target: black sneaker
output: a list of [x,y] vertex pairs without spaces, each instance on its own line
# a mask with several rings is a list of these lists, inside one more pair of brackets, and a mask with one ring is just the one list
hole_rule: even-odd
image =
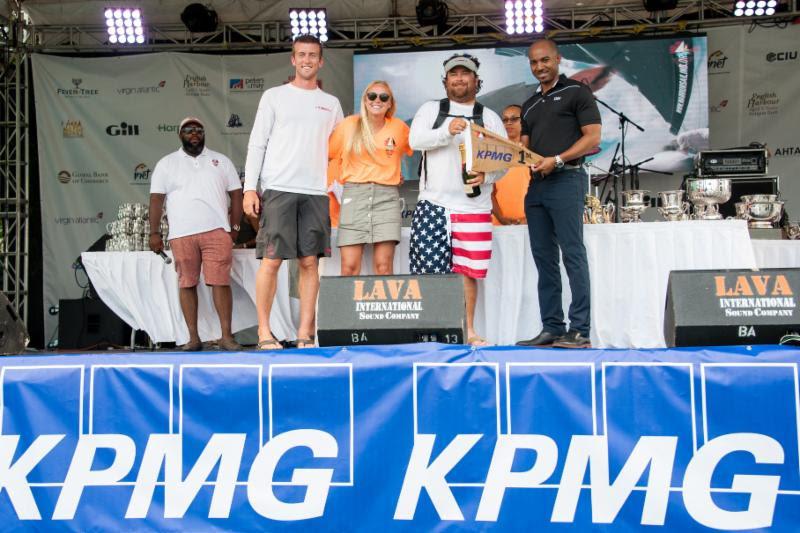
[[552,346],[554,341],[559,340],[562,336],[545,331],[542,331],[539,335],[531,339],[527,340],[520,341],[516,343],[517,346],[536,347],[548,347]]
[[552,346],[558,348],[591,348],[591,341],[589,337],[583,335],[579,332],[575,330],[570,330],[568,333],[553,342]]

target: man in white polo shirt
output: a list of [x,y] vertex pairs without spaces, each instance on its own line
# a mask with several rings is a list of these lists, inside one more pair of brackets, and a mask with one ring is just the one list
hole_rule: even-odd
[[188,116],[180,123],[179,132],[182,148],[163,157],[156,165],[151,180],[149,215],[151,231],[149,242],[151,250],[157,253],[163,250],[163,242],[159,227],[165,200],[170,224],[170,244],[179,278],[180,302],[190,339],[183,347],[183,351],[200,351],[202,347],[197,328],[198,300],[196,288],[202,267],[205,283],[212,287],[213,300],[220,322],[222,336],[217,345],[227,351],[241,350],[241,346],[234,340],[231,330],[232,296],[230,285],[230,274],[232,259],[232,247],[237,235],[242,211],[242,192],[238,174],[233,164],[226,156],[205,147],[204,125],[200,119]]
[[[291,60],[297,74],[292,82],[266,90],[260,101],[249,141],[245,169],[244,210],[247,215],[261,214],[260,227],[256,240],[256,256],[261,262],[256,281],[256,304],[258,315],[259,349],[278,349],[282,347],[272,334],[269,326],[271,310],[276,290],[278,270],[283,260],[299,259],[300,322],[297,333],[297,346],[301,348],[314,346],[316,300],[319,288],[318,258],[330,256],[330,225],[327,190],[328,139],[336,124],[342,120],[343,113],[338,99],[318,88],[317,73],[323,64],[321,43],[314,36],[304,35],[294,40]],[[258,196],[257,189],[263,190],[262,197]]]

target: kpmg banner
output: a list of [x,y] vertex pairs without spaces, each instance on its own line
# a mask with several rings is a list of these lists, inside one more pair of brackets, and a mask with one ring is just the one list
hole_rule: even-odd
[[740,530],[797,531],[800,526],[800,459],[798,455],[798,350],[775,347],[718,350],[598,351],[570,352],[500,348],[469,350],[462,346],[421,344],[398,347],[355,347],[276,354],[144,354],[5,358],[0,371],[0,520],[4,531],[46,530],[169,531],[430,531],[447,530],[520,531],[677,531]]

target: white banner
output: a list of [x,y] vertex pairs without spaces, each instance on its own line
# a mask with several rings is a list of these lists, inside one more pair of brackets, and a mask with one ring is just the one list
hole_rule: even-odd
[[792,219],[800,219],[800,181],[798,177],[800,162],[800,140],[798,136],[798,103],[800,99],[800,26],[790,25],[784,28],[765,28],[758,26],[742,25],[708,32],[709,116],[712,148],[724,148],[747,145],[753,141],[766,144],[772,155],[769,164],[769,174],[780,176],[781,197],[788,201],[786,208]]
[[[52,338],[58,321],[46,311],[61,299],[81,297],[83,290],[75,281],[86,282],[85,274],[73,272],[72,264],[78,256],[106,232],[106,225],[116,218],[118,205],[127,202],[148,202],[151,171],[159,158],[181,146],[176,132],[180,120],[187,115],[198,116],[206,122],[206,144],[211,148],[226,153],[242,172],[250,130],[260,96],[265,89],[283,83],[293,72],[288,53],[266,55],[222,56],[171,53],[160,53],[110,58],[67,58],[55,56],[33,55],[33,67],[37,120],[42,223],[45,339]],[[350,105],[353,91],[352,51],[325,50],[325,68],[320,72],[324,89],[338,97],[345,107]]]

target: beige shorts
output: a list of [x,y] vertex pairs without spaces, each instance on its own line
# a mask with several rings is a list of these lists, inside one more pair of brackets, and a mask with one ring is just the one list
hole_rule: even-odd
[[393,241],[400,242],[402,220],[401,215],[401,205],[398,187],[370,183],[364,184],[355,184],[345,183],[340,212],[337,247]]
[[220,228],[214,230],[173,239],[170,240],[170,247],[173,252],[180,288],[188,288],[197,286],[202,266],[205,283],[211,286],[230,286],[230,275],[232,263],[232,251],[233,243],[229,233]]

